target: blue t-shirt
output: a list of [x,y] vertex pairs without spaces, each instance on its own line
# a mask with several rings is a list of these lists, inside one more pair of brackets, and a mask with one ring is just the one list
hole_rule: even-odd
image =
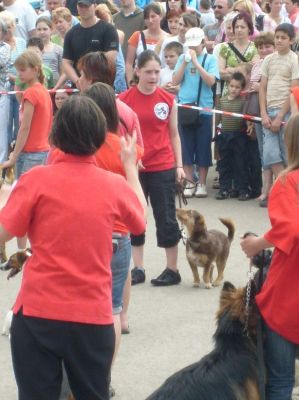
[[[186,66],[183,79],[180,85],[180,89],[178,95],[179,103],[183,104],[197,102],[198,89],[199,85],[199,78],[200,76],[198,70],[194,66],[192,62],[189,62]],[[199,106],[203,107],[212,108],[213,106],[213,94],[212,87],[209,87],[203,80],[201,89]],[[219,72],[217,60],[215,56],[208,54],[206,58],[204,68],[209,74],[214,75],[216,79],[219,79]],[[181,55],[178,60],[175,68],[174,73],[176,73],[181,65],[184,59],[184,55]],[[197,56],[197,59],[200,64],[202,64],[204,56],[203,52],[201,55]]]

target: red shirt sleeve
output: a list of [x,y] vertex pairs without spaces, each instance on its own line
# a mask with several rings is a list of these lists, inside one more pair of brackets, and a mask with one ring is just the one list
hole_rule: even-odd
[[268,207],[269,215],[272,227],[265,235],[264,237],[277,248],[289,255],[294,245],[298,239],[299,231],[299,201],[298,180],[294,179],[294,175],[290,172],[286,177],[282,177],[277,179],[270,194]]

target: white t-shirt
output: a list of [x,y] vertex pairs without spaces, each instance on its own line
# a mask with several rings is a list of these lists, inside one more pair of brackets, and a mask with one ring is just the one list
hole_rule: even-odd
[[16,19],[16,27],[15,36],[20,37],[27,41],[29,37],[28,32],[29,32],[35,29],[35,25],[37,17],[37,15],[31,5],[25,0],[16,0],[11,6],[3,7],[8,11],[14,15]]
[[174,72],[174,68],[172,71],[166,64],[166,67],[161,69],[160,76],[160,81],[159,86],[163,86],[168,83],[171,82],[172,82],[172,77]]

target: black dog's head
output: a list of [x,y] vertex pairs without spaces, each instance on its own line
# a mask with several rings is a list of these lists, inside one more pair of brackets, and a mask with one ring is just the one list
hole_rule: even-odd
[[249,334],[253,335],[255,334],[257,318],[257,311],[255,302],[256,288],[254,281],[250,281],[250,290],[248,290],[248,286],[241,288],[237,288],[229,282],[224,282],[220,297],[220,306],[217,313],[218,327],[224,331],[229,329],[230,333],[232,329],[243,330],[247,328]]

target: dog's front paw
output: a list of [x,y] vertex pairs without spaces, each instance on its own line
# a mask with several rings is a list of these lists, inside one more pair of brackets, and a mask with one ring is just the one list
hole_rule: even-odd
[[213,287],[217,287],[221,285],[221,281],[217,281],[217,280],[213,282],[212,285]]
[[211,289],[212,288],[212,284],[210,283],[205,283],[205,288],[207,289]]
[[193,285],[194,288],[199,288],[200,286],[200,282],[194,282]]

